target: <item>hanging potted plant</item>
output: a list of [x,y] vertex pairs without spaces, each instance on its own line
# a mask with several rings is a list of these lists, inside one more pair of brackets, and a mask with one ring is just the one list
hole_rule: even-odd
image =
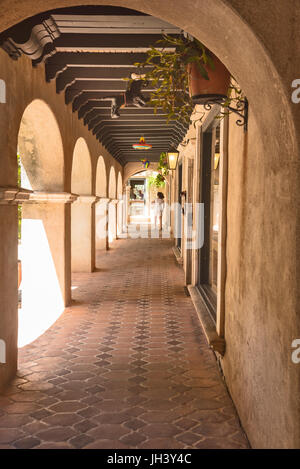
[[[164,35],[162,40],[157,41],[157,47],[152,47],[147,51],[148,56],[145,62],[134,64],[139,68],[142,79],[147,80],[154,89],[150,96],[149,106],[153,106],[155,111],[162,109],[167,115],[167,121],[174,119],[188,122],[195,104],[205,104],[208,98],[214,98],[226,105],[230,104],[231,99],[230,94],[230,74],[222,62],[198,40],[186,35],[176,37]],[[152,67],[147,71],[149,66]]]
[[153,186],[157,188],[161,188],[166,186],[165,185],[167,181],[166,176],[168,176],[169,170],[168,171],[168,166],[166,160],[167,156],[165,152],[160,153],[160,159],[157,167],[157,171],[158,173],[154,176],[149,176],[148,179],[148,183],[149,187]]

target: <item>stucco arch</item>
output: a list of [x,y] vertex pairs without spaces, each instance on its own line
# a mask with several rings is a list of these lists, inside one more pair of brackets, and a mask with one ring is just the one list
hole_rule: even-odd
[[103,156],[99,156],[97,163],[96,176],[96,196],[101,197],[107,197],[107,178],[106,167]]
[[[124,184],[125,186],[127,182],[130,177],[131,177],[135,174],[144,170],[143,165],[142,167],[141,162],[130,162],[125,165],[124,170],[124,176],[123,181],[124,179]],[[153,163],[150,163],[150,164],[147,169],[151,171],[153,171],[157,170],[157,162]]]
[[84,138],[80,137],[76,142],[74,149],[73,156],[71,183],[71,192],[80,196],[71,206],[71,256],[72,272],[89,272],[93,271],[94,265],[93,215],[92,203],[90,199],[92,188],[92,169],[90,153],[86,142]]
[[114,199],[116,198],[116,175],[114,167],[112,166],[110,170],[109,177],[109,186],[108,190],[109,194],[109,198]]
[[86,141],[81,136],[77,141],[74,148],[73,157],[72,169],[71,186],[71,191],[76,194],[85,195],[90,195],[92,188],[92,170],[90,153]]
[[122,177],[121,172],[118,172],[117,183],[117,198],[120,199],[122,198],[123,187],[122,182]]
[[55,116],[47,103],[41,100],[37,99],[31,102],[26,108],[21,119],[18,137],[18,150],[25,173],[22,182],[23,187],[34,190],[41,191],[50,191],[55,192],[63,190],[64,178],[64,155],[61,134]]
[[[272,21],[266,22],[264,15],[256,15],[253,22],[253,12],[248,4],[243,5],[235,0],[187,0],[183,2],[176,2],[176,9],[173,0],[147,0],[142,3],[138,0],[94,0],[93,5],[113,5],[138,10],[165,20],[185,30],[204,42],[224,63],[235,77],[246,93],[259,123],[258,127],[262,130],[262,138],[271,131],[274,136],[275,144],[280,142],[283,134],[288,137],[283,139],[287,144],[288,155],[291,159],[296,148],[296,129],[293,121],[288,92],[290,95],[290,84],[283,85],[284,78],[279,75],[278,71],[282,71],[280,60],[286,62],[284,56],[280,56],[280,48],[272,46],[272,42],[276,41]],[[26,0],[20,1],[12,9],[10,0],[3,0],[0,24],[0,32],[27,18],[47,10],[80,5],[89,5],[91,0],[73,0],[70,5],[69,0]],[[272,2],[277,19],[294,9],[294,2],[290,0],[279,6],[277,0],[268,1],[267,15],[272,9]],[[273,109],[283,111],[279,120],[280,124],[274,122]],[[262,94],[257,92],[261,89],[262,83],[266,85]],[[262,42],[263,36],[267,47]]]

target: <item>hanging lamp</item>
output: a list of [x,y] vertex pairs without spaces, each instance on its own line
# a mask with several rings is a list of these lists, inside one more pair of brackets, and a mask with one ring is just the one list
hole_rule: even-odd
[[152,148],[152,146],[151,144],[147,144],[144,137],[141,137],[138,143],[132,145],[133,149],[138,150],[148,150]]

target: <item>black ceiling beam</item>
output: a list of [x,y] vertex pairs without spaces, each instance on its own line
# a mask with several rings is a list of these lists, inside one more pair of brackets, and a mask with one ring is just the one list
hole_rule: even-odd
[[58,74],[70,68],[75,69],[78,67],[82,68],[84,67],[88,69],[91,68],[127,68],[131,67],[133,70],[137,68],[132,64],[139,62],[141,63],[145,61],[147,57],[147,53],[100,53],[102,54],[92,52],[88,53],[78,52],[75,53],[71,52],[57,52],[48,58],[47,59],[45,65],[46,81],[50,81],[57,77]]
[[[121,160],[124,161],[123,166],[128,163],[140,161],[134,158],[128,157],[126,157],[126,159]],[[158,163],[159,159],[159,154],[155,159],[149,158],[150,163]],[[145,169],[144,170],[141,166],[141,171],[144,171]]]
[[149,150],[145,151],[129,150],[123,150],[119,149],[115,151],[114,152],[114,153],[117,157],[122,154],[123,155],[130,155],[134,157],[138,160],[145,157],[149,158],[161,153],[161,151],[159,150]]
[[[136,143],[132,140],[132,136],[124,137],[126,136],[113,136],[110,141],[116,145],[121,144],[126,144],[131,143],[129,144]],[[151,137],[146,138],[148,139],[149,138],[149,143],[153,144],[160,143],[161,143],[175,137],[171,133],[168,135],[161,136],[159,135],[154,135]]]
[[98,96],[102,93],[102,97],[107,97],[112,95],[124,93],[126,90],[126,83],[123,81],[109,81],[83,81],[77,81],[66,89],[65,94],[65,103],[68,104],[74,101],[76,97],[78,97],[84,93],[89,92],[95,92],[99,93]]
[[107,125],[110,123],[114,126],[120,126],[120,124],[128,123],[129,124],[135,123],[135,126],[140,126],[145,124],[146,125],[150,123],[156,124],[160,124],[162,127],[166,124],[166,120],[163,116],[159,118],[155,116],[121,116],[121,117],[117,119],[108,119],[107,116],[105,118],[101,118],[97,117],[91,120],[88,124],[88,129],[91,130],[95,128],[95,127],[104,123]]
[[[110,92],[92,91],[82,91],[74,100],[72,104],[73,113],[74,112],[78,110],[84,105],[91,100],[100,100],[101,102],[101,98],[107,97],[112,95],[115,94]],[[106,101],[106,105],[108,104]]]
[[167,125],[165,119],[157,120],[150,120],[128,121],[116,122],[117,118],[116,120],[102,121],[92,129],[94,134],[101,130],[112,130],[117,132],[123,129],[126,131],[132,129],[139,131],[142,129],[149,130],[171,130],[176,129],[176,131],[186,133],[186,128],[180,122],[176,121],[170,121]]
[[[156,130],[156,132],[152,130],[147,131],[145,130],[139,130],[139,132],[137,133],[131,133],[132,139],[132,143],[138,142],[141,135],[142,134],[150,143],[151,137],[158,134],[160,130]],[[98,139],[104,144],[112,138],[118,138],[118,135],[121,135],[116,132],[107,132],[107,130],[106,130],[99,131],[95,134]],[[170,133],[167,134],[167,136],[174,137],[175,139],[182,140],[184,134],[180,133],[175,129],[173,129],[170,136]],[[129,134],[128,130],[126,132]]]
[[[109,148],[111,153],[114,154],[115,152],[120,151],[124,153],[126,153],[130,152],[130,147],[121,147],[117,148],[110,146]],[[161,153],[163,151],[164,151],[168,150],[171,145],[171,143],[163,145],[153,148],[151,155],[153,152],[157,152]],[[147,156],[146,153],[143,153],[143,155],[141,151],[141,156],[139,156],[137,153],[137,157],[141,157]]]
[[[106,145],[110,144],[114,148],[116,149],[120,147],[120,148],[127,145],[128,146],[132,146],[133,143],[137,143],[139,139],[132,138],[125,141],[120,140],[116,139],[110,138],[102,142]],[[167,142],[171,141],[175,141],[177,140],[176,136],[172,135],[170,135],[163,138],[158,139],[160,140],[154,140],[153,137],[148,137],[146,141],[150,143],[155,147],[158,145],[163,145],[167,144]]]
[[81,34],[78,32],[74,34],[67,33],[69,34],[62,33],[59,37],[55,39],[55,49],[60,52],[68,52],[73,49],[75,53],[76,51],[104,52],[119,51],[121,52],[128,49],[132,52],[137,53],[146,52],[145,49],[151,48],[157,41],[162,39],[162,34],[90,34]]
[[85,5],[84,7],[80,6],[74,7],[68,7],[49,10],[30,17],[11,27],[4,32],[0,34],[1,40],[11,36],[16,42],[25,42],[30,35],[30,32],[34,26],[41,23],[46,20],[52,15],[74,15],[78,16],[83,14],[83,7],[84,9],[84,15],[120,16],[120,20],[126,20],[126,16],[134,16],[135,18],[138,16],[149,17],[149,16],[141,12],[121,7],[101,6],[91,6]]
[[[145,131],[152,132],[158,132],[161,130],[161,126],[152,124],[139,126],[138,125],[138,129],[135,123],[131,127],[127,125],[122,126],[122,125],[114,127],[110,126],[99,126],[101,127],[96,126],[93,130],[93,134],[98,136],[103,136],[110,133],[116,135],[122,131],[129,132],[132,127],[134,134],[138,134],[143,135]],[[176,128],[176,126],[169,126],[164,128],[167,130],[170,130],[175,133],[180,136],[186,133],[180,129]]]
[[111,109],[110,102],[106,101],[93,100],[89,100],[85,105],[81,106],[81,107],[78,112],[78,118],[80,119],[84,117],[92,110],[96,108],[101,112],[108,112],[110,116],[111,111],[109,110]]
[[120,149],[115,152],[116,157],[117,156],[119,156],[121,154],[126,155],[130,155],[137,158],[137,160],[138,160],[145,157],[148,158],[161,153],[162,152],[158,149],[152,150],[147,150],[147,152],[142,152],[142,151],[138,153],[138,151],[132,150],[133,151],[127,150],[122,150]]
[[80,79],[85,80],[104,80],[115,81],[120,80],[124,82],[124,79],[130,78],[131,74],[136,68],[132,68],[127,67],[117,68],[103,67],[99,68],[95,67],[84,68],[80,67],[75,67],[71,68],[67,67],[66,70],[59,74],[56,80],[56,89],[57,93],[62,92],[66,87],[71,85]]
[[[115,149],[119,149],[118,148],[122,149],[126,148],[128,149],[132,149],[132,141],[128,141],[126,142],[111,142],[111,147]],[[172,138],[168,138],[164,140],[160,140],[156,142],[152,139],[151,140],[152,148],[155,149],[160,148],[165,145],[170,141],[174,141],[174,137]]]
[[[112,129],[111,134],[108,134],[104,137],[111,137],[109,136],[116,138],[117,136],[124,137],[137,136],[139,139],[141,136],[141,131],[139,128],[123,129],[124,128],[117,130],[119,129]],[[156,128],[156,130],[150,129],[144,129],[142,133],[145,137],[149,138],[152,136],[167,136],[172,135],[173,129],[174,128],[165,129],[161,130]]]
[[72,15],[55,13],[51,15],[61,33],[75,34],[79,33],[102,34],[122,34],[130,32],[132,34],[160,34],[164,32],[167,34],[178,34],[180,29],[157,18],[147,15],[142,17],[134,14],[125,16],[96,14],[88,15],[83,11],[82,14]]
[[[118,138],[119,133],[115,132],[109,132],[106,130],[100,130],[96,132],[95,133],[96,137],[98,138],[104,143],[110,140],[110,137],[114,138]],[[132,133],[132,143],[138,143],[141,135],[145,135],[143,136],[151,143],[150,141],[152,136],[155,135],[155,131],[152,129],[147,135],[145,130],[146,129],[142,130],[140,128],[138,133]],[[175,138],[182,139],[183,135],[179,133],[175,128],[170,135],[174,137]],[[160,131],[156,130],[156,134]],[[108,140],[107,139],[106,137],[108,137]]]
[[[138,142],[138,141],[141,136],[141,134],[138,129],[135,133],[134,131],[128,132],[130,131],[124,132],[120,131],[120,133],[116,134],[112,133],[100,136],[97,136],[101,141],[104,145],[105,144],[113,139],[113,140],[124,137],[124,136],[133,138],[132,139],[132,143]],[[170,138],[175,137],[171,130],[169,131],[158,132],[144,131],[143,133],[144,137],[149,140],[151,144],[150,139],[156,136],[164,137],[168,137]]]
[[[133,107],[135,108],[124,108],[120,109],[120,117],[118,120],[126,118],[129,120],[134,120],[138,121],[139,119],[150,118],[160,118],[164,117],[166,120],[166,114],[159,110],[155,115],[153,108],[147,108],[146,106],[142,108]],[[102,119],[106,120],[111,118],[111,112],[110,108],[108,109],[98,108],[96,106],[92,107],[91,106],[89,111],[85,113],[84,120],[85,125],[89,123],[93,120],[97,118],[100,120]]]
[[[132,149],[132,145],[128,143],[127,145],[119,145],[109,144],[112,150],[115,151],[119,150],[126,151],[124,150],[129,151],[134,150]],[[168,146],[169,138],[168,141],[159,143],[160,144],[154,145],[152,147],[152,151],[161,150],[159,149],[164,148]],[[134,151],[139,151],[140,150],[136,150]]]
[[[117,139],[121,139],[125,138],[132,139],[132,143],[134,143],[138,141],[141,136],[141,134],[138,130],[135,132],[128,132],[130,131],[124,132],[120,131],[119,133],[113,133],[103,136],[102,141],[104,142],[113,141],[117,141]],[[143,136],[148,139],[155,138],[171,138],[174,136],[171,130],[167,131],[159,132],[148,131],[150,132],[144,131]],[[149,143],[151,143],[150,141],[149,139]]]
[[[111,106],[109,101],[90,100],[78,110],[78,118],[87,117],[91,111],[97,111],[99,115],[111,115]],[[154,108],[149,106],[141,107],[143,108],[138,108],[135,106],[130,106],[121,109],[121,115],[133,115],[137,114],[148,115],[154,114]],[[156,114],[159,115],[164,115],[165,113],[159,109]]]
[[[61,33],[58,28],[55,32],[61,36],[52,39],[52,36],[49,36],[47,43],[39,47],[36,52],[34,48],[33,66],[36,66],[43,61],[45,61],[52,55],[58,52],[82,52],[91,53],[95,52],[102,53],[108,53],[112,52],[121,53],[144,53],[154,45],[158,40],[162,39],[162,35],[130,34],[91,34],[87,33],[85,34],[75,33],[77,34]],[[45,35],[49,28],[44,28],[43,34]]]
[[145,157],[148,158],[154,155],[155,154],[160,154],[164,151],[167,151],[172,145],[172,148],[175,144],[174,142],[170,142],[170,143],[154,148],[152,152],[148,154],[149,153],[142,152],[138,153],[137,151],[134,155],[131,151],[130,153],[130,148],[117,148],[109,146],[106,146],[110,153],[113,155],[119,156],[120,154],[124,155],[125,154],[130,154],[133,156],[135,155],[137,159],[138,160]]
[[[96,81],[92,80],[76,80],[72,85],[68,86],[65,92],[65,101],[67,105],[74,100],[78,96],[86,92],[94,92],[103,93],[104,98],[105,97],[124,93],[126,90],[127,82],[120,80],[113,81],[111,80],[100,80]],[[155,91],[152,89],[143,89],[143,94],[145,94]]]
[[127,122],[130,127],[134,121],[138,127],[144,123],[147,125],[148,123],[152,124],[159,124],[163,127],[166,127],[175,125],[180,128],[186,131],[187,128],[185,124],[178,120],[173,119],[168,122],[167,123],[166,116],[161,114],[159,115],[152,114],[148,115],[143,114],[137,115],[122,115],[121,110],[119,119],[113,119],[108,116],[97,116],[90,119],[87,123],[89,129],[93,129],[96,125],[107,125],[118,126]]

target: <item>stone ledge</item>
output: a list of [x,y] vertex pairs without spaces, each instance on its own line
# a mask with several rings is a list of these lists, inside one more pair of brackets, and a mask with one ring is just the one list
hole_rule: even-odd
[[26,203],[70,203],[74,202],[77,198],[78,196],[75,194],[64,192],[43,192],[35,191],[30,194],[29,200],[26,201]]
[[225,345],[226,347],[225,339],[219,336],[216,331],[216,327],[214,322],[209,312],[197,287],[189,285],[188,288],[190,295],[196,311],[203,330],[207,341],[209,345],[213,350],[213,351],[218,352],[223,357],[225,353]]
[[107,204],[109,203],[111,199],[103,197],[99,197],[99,198],[98,202],[100,203]]
[[91,195],[81,195],[77,194],[77,198],[76,203],[92,204],[97,202],[101,199],[99,197]]
[[32,193],[32,191],[31,190],[15,187],[0,187],[0,204],[3,205],[9,204],[10,205],[18,204],[24,202],[28,200]]

